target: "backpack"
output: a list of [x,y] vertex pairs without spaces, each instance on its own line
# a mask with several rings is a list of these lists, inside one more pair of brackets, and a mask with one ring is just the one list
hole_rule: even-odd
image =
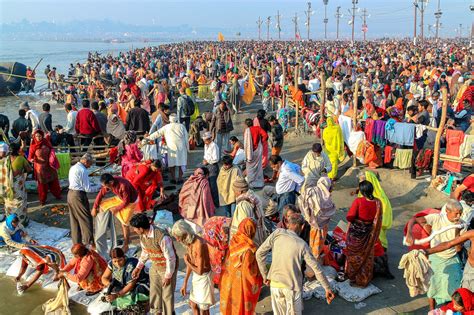
[[191,97],[187,96],[182,96],[185,98],[186,104],[184,108],[183,107],[183,112],[186,117],[190,117],[194,114],[195,110],[195,105]]

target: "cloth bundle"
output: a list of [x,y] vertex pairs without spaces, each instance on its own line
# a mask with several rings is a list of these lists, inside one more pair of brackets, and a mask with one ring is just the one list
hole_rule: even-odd
[[404,276],[408,290],[409,288],[410,297],[414,297],[419,294],[425,294],[428,290],[430,282],[431,277],[433,274],[428,258],[419,250],[413,250],[408,253],[403,255],[400,261],[398,268],[400,269],[404,269]]

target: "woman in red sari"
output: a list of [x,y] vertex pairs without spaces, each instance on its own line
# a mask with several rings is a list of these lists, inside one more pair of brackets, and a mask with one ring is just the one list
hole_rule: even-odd
[[220,309],[222,314],[231,315],[246,315],[255,314],[255,308],[258,301],[263,280],[259,271],[255,255],[257,248],[253,241],[256,231],[256,222],[249,218],[245,218],[239,225],[238,231],[233,237],[230,242],[229,249],[224,266],[220,288]]
[[162,199],[166,198],[161,171],[161,162],[157,160],[155,161],[147,161],[133,166],[128,172],[125,178],[130,181],[130,182],[138,192],[138,201],[136,211],[141,212],[153,209],[156,202],[153,198],[155,191],[160,187],[160,198]]
[[41,130],[38,130],[33,133],[32,141],[30,146],[28,160],[33,163],[34,174],[38,184],[38,190],[40,205],[45,205],[46,201],[48,190],[59,200],[61,199],[61,190],[58,178],[57,170],[59,167],[59,163],[57,159],[52,145],[50,141]]

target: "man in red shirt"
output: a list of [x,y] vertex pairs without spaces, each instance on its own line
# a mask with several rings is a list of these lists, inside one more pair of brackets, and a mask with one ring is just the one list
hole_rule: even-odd
[[76,117],[75,128],[77,134],[82,136],[86,136],[86,138],[81,138],[81,144],[87,146],[92,142],[92,137],[93,137],[101,133],[101,129],[98,120],[93,112],[90,108],[90,101],[86,99],[82,101],[82,106],[83,108],[79,110]]
[[137,212],[141,212],[152,209],[155,204],[155,200],[153,200],[153,195],[159,186],[160,190],[160,197],[161,199],[165,198],[162,174],[161,173],[161,162],[157,160],[152,162],[150,161],[138,164],[131,168],[126,175],[126,179],[130,181],[138,193],[138,201],[136,209]]
[[[124,240],[124,243],[122,248],[125,253],[128,251],[129,237],[130,233],[129,222],[134,212],[138,195],[137,191],[129,181],[122,177],[116,176],[106,173],[101,176],[101,180],[102,187],[97,196],[91,213],[95,220],[95,233],[94,237],[97,251],[104,257],[108,257],[107,237],[106,234],[109,229],[112,239],[112,248],[114,248],[115,230],[113,220],[113,215],[121,222]],[[104,196],[110,191],[117,197],[108,198],[103,200]]]

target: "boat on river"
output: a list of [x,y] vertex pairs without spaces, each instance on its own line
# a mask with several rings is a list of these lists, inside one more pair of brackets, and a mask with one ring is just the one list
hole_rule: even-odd
[[22,83],[25,79],[27,67],[23,64],[18,62],[0,62],[0,96],[9,96],[12,92],[16,93],[20,91],[22,86]]

